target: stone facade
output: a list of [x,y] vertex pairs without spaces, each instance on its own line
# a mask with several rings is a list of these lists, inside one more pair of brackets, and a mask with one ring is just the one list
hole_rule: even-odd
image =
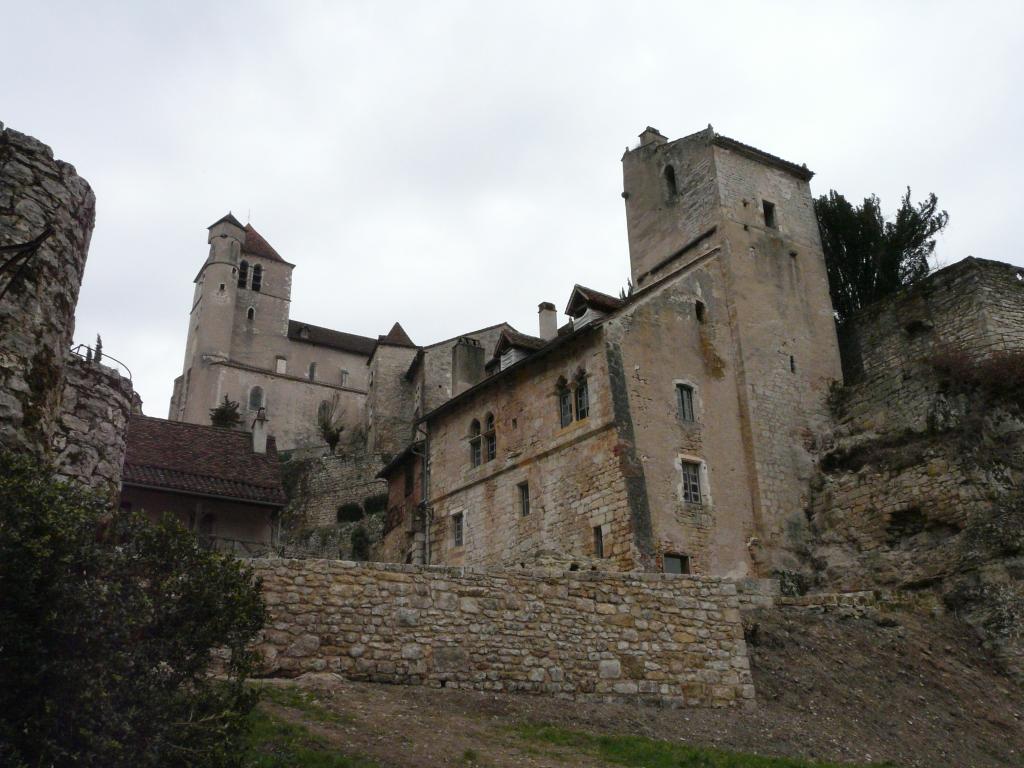
[[336,524],[339,507],[348,504],[361,504],[369,497],[387,493],[386,483],[376,476],[385,463],[381,455],[357,452],[349,455],[330,455],[303,460],[303,465],[297,469],[298,475],[286,515],[295,519],[298,524],[308,527],[322,527]]
[[1024,676],[1024,421],[1019,396],[999,389],[1014,376],[1024,386],[1024,270],[1009,265],[969,258],[930,276],[911,288],[866,308],[852,318],[844,344],[850,383],[833,397],[838,419],[836,429],[821,436],[821,474],[814,480],[810,509],[812,532],[807,551],[812,586],[821,589],[901,589],[932,594],[972,625],[1009,670]]
[[87,182],[78,176],[70,164],[54,159],[51,149],[36,139],[0,126],[0,248],[26,243],[49,232],[26,261],[9,251],[0,252],[0,264],[7,265],[0,278],[0,447],[30,451],[53,462],[59,477],[75,481],[114,497],[119,488],[125,449],[126,424],[135,398],[130,381],[108,367],[84,360],[69,352],[74,332],[74,314],[95,218],[95,197]]
[[754,706],[754,693],[734,583],[716,578],[646,574],[539,572],[356,564],[343,561],[255,561],[270,615],[260,646],[269,674],[292,676],[309,671],[333,671],[351,679],[493,691],[543,693],[562,697],[704,707]]

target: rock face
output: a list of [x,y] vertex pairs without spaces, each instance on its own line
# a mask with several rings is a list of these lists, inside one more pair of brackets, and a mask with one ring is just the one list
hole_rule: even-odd
[[934,592],[947,607],[969,623],[1010,673],[1024,680],[1024,410],[1019,394],[1024,390],[1024,269],[970,258],[936,274],[918,286],[874,305],[858,315],[844,351],[852,381],[834,397],[839,427],[825,438],[810,508],[812,535],[807,553],[813,566],[813,587],[848,590],[880,588]]
[[318,560],[255,560],[255,571],[262,579],[269,617],[260,648],[269,673],[286,676],[328,670],[356,680],[497,691],[543,693],[569,698],[639,701],[674,706],[753,706],[754,695],[735,584],[727,579],[660,574],[624,574],[431,567]]
[[106,366],[74,356],[69,350],[74,331],[74,315],[95,217],[95,197],[88,183],[77,175],[73,166],[53,158],[51,149],[34,138],[0,126],[0,248],[19,245],[41,238],[38,247],[26,252],[0,250],[0,448],[28,451],[53,461],[59,475],[112,495],[118,490],[125,450],[126,429],[134,395],[130,381]]
[[[17,276],[9,269],[0,274],[0,367],[0,444],[45,453],[59,423],[64,377],[64,358],[72,340],[75,309],[95,217],[95,197],[88,183],[77,175],[72,165],[54,159],[51,149],[35,139],[0,125],[0,247],[27,243],[51,228],[53,233],[44,240]],[[0,257],[5,263],[13,254],[4,251]]]

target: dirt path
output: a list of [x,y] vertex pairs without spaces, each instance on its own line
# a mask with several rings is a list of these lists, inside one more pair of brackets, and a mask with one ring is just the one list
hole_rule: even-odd
[[488,694],[455,690],[353,683],[333,676],[307,676],[296,683],[314,694],[322,706],[339,715],[343,723],[312,723],[296,710],[275,709],[277,714],[302,723],[350,754],[362,754],[386,766],[530,766],[597,766],[594,758],[524,740],[515,729],[526,723],[549,723],[592,733],[627,733],[762,754],[844,762],[888,761],[908,768],[1024,766],[1024,691],[993,668],[973,637],[952,620],[903,615],[860,619],[793,611],[752,616],[749,623],[753,667],[760,708],[752,714],[719,710],[663,710],[647,707],[560,701],[538,696]]

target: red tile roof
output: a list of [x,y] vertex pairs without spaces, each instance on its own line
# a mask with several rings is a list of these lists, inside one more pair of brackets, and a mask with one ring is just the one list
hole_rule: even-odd
[[284,262],[284,260],[276,251],[249,223],[244,226],[245,238],[242,247],[242,252],[277,261]]
[[123,478],[125,484],[281,506],[286,502],[281,480],[280,466],[273,437],[268,439],[266,454],[255,454],[252,449],[252,436],[249,432],[186,423],[135,415],[130,418]]

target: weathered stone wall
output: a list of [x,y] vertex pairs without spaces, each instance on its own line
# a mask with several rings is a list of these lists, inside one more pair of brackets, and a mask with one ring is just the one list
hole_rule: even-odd
[[113,496],[119,492],[126,446],[127,424],[132,409],[133,389],[130,381],[111,368],[69,354],[65,362],[61,414],[53,444],[58,475],[66,479],[73,480]]
[[309,671],[332,671],[357,680],[495,691],[542,693],[568,698],[625,700],[679,706],[752,706],[754,694],[734,583],[716,578],[643,574],[539,572],[384,565],[357,565],[349,562],[268,560],[255,561],[270,615],[259,646],[270,674],[292,676]]
[[349,455],[330,455],[311,459],[301,460],[294,483],[290,483],[291,495],[284,516],[296,527],[319,527],[336,525],[338,508],[346,504],[362,504],[366,498],[387,493],[387,483],[376,476],[386,463],[380,454],[356,453]]
[[1024,371],[1024,363],[1007,358],[992,370],[992,352],[1015,351],[1019,361],[1024,350],[1024,281],[1015,276],[1023,271],[1010,265],[969,259],[942,270],[916,286],[865,309],[855,317],[847,339],[846,360],[855,364],[851,382],[833,397],[838,423],[833,432],[821,436],[820,474],[815,480],[809,510],[813,535],[807,553],[815,589],[900,589],[932,594],[976,629],[982,639],[1010,671],[1024,678],[1024,409],[1007,382]]
[[380,344],[370,360],[370,385],[366,403],[367,433],[367,447],[373,453],[395,455],[405,448],[413,439],[413,417],[416,407],[414,400],[414,385],[404,377],[417,353],[417,348]]
[[[53,231],[13,282],[10,272],[0,275],[0,313],[0,445],[44,453],[49,449],[60,418],[64,359],[73,337],[75,309],[95,217],[95,197],[87,182],[77,175],[72,165],[54,159],[51,149],[37,140],[0,125],[0,246],[27,243],[52,226]],[[1,257],[4,262],[11,254],[5,252]]]

